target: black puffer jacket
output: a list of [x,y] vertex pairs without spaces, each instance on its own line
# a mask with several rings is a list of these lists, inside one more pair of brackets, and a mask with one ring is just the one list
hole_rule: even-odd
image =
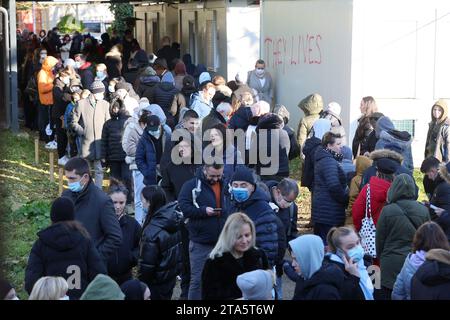
[[117,104],[121,103],[117,97],[111,103],[110,108],[110,112],[111,118],[105,122],[102,131],[102,146],[101,153],[102,159],[106,159],[106,161],[125,161],[126,154],[122,147],[122,140],[124,129],[124,125],[129,116],[125,113],[125,109],[120,105],[120,110],[118,115],[114,115],[112,112],[112,107]]
[[168,82],[163,82],[154,88],[153,93],[153,99],[149,101],[151,102],[149,103],[154,103],[159,105],[163,110],[167,116],[171,108],[174,97],[179,91],[175,88],[173,84]]
[[116,161],[121,162],[125,161],[126,154],[122,147],[122,140],[124,129],[124,125],[129,116],[125,112],[125,110],[121,105],[120,110],[118,115],[114,115],[112,112],[112,108],[117,104],[121,103],[118,98],[114,98],[110,106],[110,112],[111,118],[105,122],[102,131],[102,139],[101,158],[107,161]]
[[435,214],[434,210],[430,209],[430,214],[433,220],[440,225],[450,242],[450,184],[438,176],[437,181],[439,181],[435,189],[432,197],[430,203],[434,205],[439,208],[441,208],[445,210],[440,217]]
[[139,262],[139,273],[138,278],[149,286],[152,293],[152,299],[156,300],[167,297],[167,294],[173,290],[180,265],[179,264],[179,257],[181,248],[180,219],[177,210],[178,202],[172,202],[158,209],[151,218],[147,225],[144,225],[143,233],[141,238]]
[[38,233],[38,240],[34,243],[29,257],[25,275],[25,287],[28,293],[31,293],[33,287],[37,280],[44,276],[60,276],[67,280],[75,276],[79,275],[80,283],[80,288],[69,289],[67,295],[72,299],[79,299],[83,292],[91,281],[100,273],[106,274],[106,268],[97,250],[91,240],[87,238],[78,230],[61,223],[56,223]]

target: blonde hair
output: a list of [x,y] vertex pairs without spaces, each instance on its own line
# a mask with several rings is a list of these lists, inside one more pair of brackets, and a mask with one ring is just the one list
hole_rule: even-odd
[[58,300],[66,295],[68,289],[68,285],[65,279],[61,277],[54,277],[46,276],[48,277],[43,277],[38,280],[34,285],[31,293],[28,300]]
[[362,100],[364,107],[364,112],[363,110],[364,115],[369,116],[376,112],[378,112],[378,108],[376,102],[374,98],[370,96],[365,96],[367,97],[363,97]]
[[96,66],[96,71],[107,71],[107,66],[105,64],[101,63]]
[[84,99],[88,97],[91,93],[88,89],[84,89],[84,91],[83,89],[80,96],[82,100],[83,99]]
[[217,257],[221,257],[226,252],[234,253],[234,249],[235,243],[240,235],[241,229],[247,223],[250,227],[252,236],[251,243],[251,247],[256,247],[256,236],[255,227],[253,221],[245,214],[241,212],[237,212],[230,215],[227,219],[217,242],[215,246],[209,256],[211,260]]
[[342,242],[341,243],[341,238],[349,235],[353,233],[357,234],[356,233],[355,231],[352,227],[348,226],[344,226],[342,227],[334,227],[330,229],[327,235],[328,250],[333,253],[336,253],[337,249],[342,247],[341,246]]

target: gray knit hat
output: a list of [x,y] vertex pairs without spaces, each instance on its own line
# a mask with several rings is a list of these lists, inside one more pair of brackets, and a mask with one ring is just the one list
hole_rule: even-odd
[[103,83],[103,82],[97,80],[93,82],[90,87],[90,91],[94,94],[100,93],[104,93],[105,91],[105,87]]

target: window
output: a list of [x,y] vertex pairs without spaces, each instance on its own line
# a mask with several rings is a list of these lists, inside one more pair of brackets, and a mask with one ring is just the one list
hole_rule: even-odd
[[83,22],[83,23],[85,27],[85,31],[91,33],[101,33],[101,23],[89,22]]
[[413,138],[415,135],[415,121],[417,120],[392,120],[393,123],[396,129],[400,131],[407,131]]

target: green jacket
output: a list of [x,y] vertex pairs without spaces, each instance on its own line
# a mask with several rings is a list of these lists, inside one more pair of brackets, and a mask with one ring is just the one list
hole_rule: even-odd
[[430,219],[428,209],[417,201],[414,179],[406,174],[400,174],[394,180],[388,191],[387,198],[387,205],[383,208],[376,227],[376,244],[377,256],[380,260],[381,276],[381,285],[392,290],[397,276],[401,270],[405,259],[411,251],[413,238],[418,227]]
[[102,274],[98,274],[91,283],[90,283],[81,297],[80,300],[124,300],[125,296],[121,290],[118,284],[108,276]]
[[300,146],[302,149],[306,139],[307,139],[315,121],[320,117],[320,113],[323,109],[323,101],[322,97],[318,94],[312,94],[301,100],[298,106],[303,112],[305,116],[301,120],[298,127],[297,135],[297,139]]

